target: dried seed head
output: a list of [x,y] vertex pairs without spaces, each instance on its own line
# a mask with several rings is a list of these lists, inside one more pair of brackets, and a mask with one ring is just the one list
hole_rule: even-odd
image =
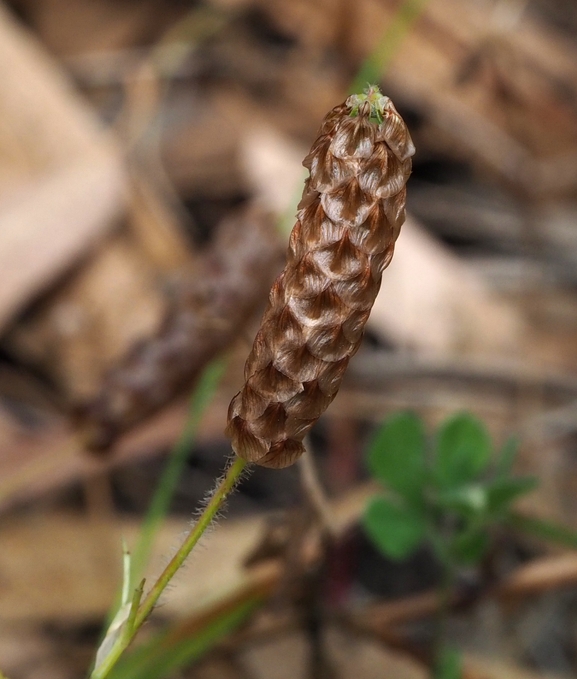
[[195,271],[181,282],[176,299],[157,334],[139,343],[111,369],[104,379],[100,392],[90,401],[77,408],[76,419],[87,447],[95,451],[108,449],[122,433],[161,408],[182,390],[189,386],[207,363],[225,348],[254,311],[273,278],[272,268],[277,259],[278,244],[272,233],[270,217],[255,206],[248,206],[224,219],[219,226],[214,244]]
[[391,260],[395,242],[405,218],[405,185],[411,171],[411,159],[414,149],[408,130],[389,98],[382,95],[377,87],[370,87],[364,94],[351,96],[325,116],[318,136],[303,164],[310,171],[297,212],[297,221],[290,238],[286,267],[273,285],[264,317],[245,367],[245,385],[230,403],[227,429],[234,451],[245,460],[264,466],[279,468],[292,464],[304,451],[303,438],[335,397],[348,362],[360,345],[365,324],[380,286],[382,272]]

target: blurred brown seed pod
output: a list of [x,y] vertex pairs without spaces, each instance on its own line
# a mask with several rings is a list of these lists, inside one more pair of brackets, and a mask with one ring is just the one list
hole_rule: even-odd
[[260,303],[273,278],[278,252],[278,239],[270,216],[255,206],[249,206],[226,218],[219,226],[214,244],[202,260],[194,275],[185,277],[177,291],[176,299],[156,336],[143,339],[105,376],[100,392],[90,401],[77,408],[76,419],[84,442],[91,450],[105,450],[125,431],[162,407],[183,389],[190,386],[203,367],[233,341],[242,327]]
[[310,171],[297,212],[297,220],[290,237],[286,266],[272,286],[268,305],[245,367],[245,385],[230,403],[227,430],[235,453],[245,460],[267,467],[280,468],[290,465],[304,452],[303,438],[335,397],[349,361],[359,347],[367,320],[380,286],[382,272],[392,259],[395,242],[405,218],[405,186],[410,173],[414,147],[405,124],[388,97],[382,96],[377,87],[371,87],[362,95],[354,95],[328,113],[321,126],[319,135],[302,164]]

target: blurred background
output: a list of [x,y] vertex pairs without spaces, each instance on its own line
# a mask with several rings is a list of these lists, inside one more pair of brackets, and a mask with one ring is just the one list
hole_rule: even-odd
[[[223,467],[230,448],[223,432],[229,400],[242,385],[242,369],[274,278],[279,273],[304,175],[301,164],[327,111],[375,78],[406,120],[417,148],[408,189],[408,215],[370,320],[363,346],[352,362],[340,394],[312,432],[313,458],[335,528],[330,540],[311,508],[308,474],[296,466],[282,471],[256,469],[231,500],[226,515],[178,579],[143,634],[154,650],[116,676],[262,679],[352,677],[408,679],[429,677],[439,565],[426,545],[401,563],[385,558],[358,525],[374,489],[363,458],[372,434],[385,417],[402,409],[418,413],[430,431],[453,412],[468,410],[485,423],[497,448],[513,433],[521,440],[514,472],[536,476],[539,486],[518,504],[525,517],[565,527],[568,546],[577,525],[577,4],[568,0],[14,0],[0,5],[0,667],[9,679],[65,679],[86,676],[121,578],[123,535],[133,547],[169,458],[180,460],[174,491],[166,483],[156,506],[164,520],[152,521],[148,573],[157,573]],[[577,554],[552,542],[500,527],[484,561],[459,573],[448,623],[461,657],[461,670],[450,677],[527,679],[573,677],[577,671]]]

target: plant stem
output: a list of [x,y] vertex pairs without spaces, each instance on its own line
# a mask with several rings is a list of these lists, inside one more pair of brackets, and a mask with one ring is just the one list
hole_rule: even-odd
[[157,602],[162,592],[193,549],[220,509],[227,497],[236,485],[247,463],[240,458],[236,458],[229,466],[207,505],[182,545],[166,567],[143,601],[136,616],[135,627],[139,628],[144,622]]
[[433,679],[454,679],[461,676],[459,656],[448,639],[448,627],[455,583],[456,565],[447,553],[442,563],[442,578],[439,588],[439,608],[437,616],[435,635],[433,643]]
[[228,467],[199,518],[195,523],[185,540],[150,590],[138,609],[132,625],[125,633],[120,635],[103,662],[93,670],[90,679],[104,679],[110,672],[124,651],[133,640],[137,632],[149,616],[164,590],[200,539],[219,511],[222,507],[225,500],[235,487],[247,463],[240,458],[236,458]]
[[226,366],[225,361],[221,359],[213,362],[205,369],[194,392],[190,401],[189,412],[182,434],[171,452],[169,460],[163,473],[143,522],[141,533],[132,558],[131,577],[130,583],[132,587],[140,578],[148,560],[158,528],[167,513],[176,487],[186,463],[187,457],[196,437],[198,427],[207,406],[214,394]]
[[446,563],[443,566],[442,580],[439,591],[439,607],[437,621],[435,657],[439,659],[446,645],[447,628],[450,606],[450,601],[454,583],[452,567]]

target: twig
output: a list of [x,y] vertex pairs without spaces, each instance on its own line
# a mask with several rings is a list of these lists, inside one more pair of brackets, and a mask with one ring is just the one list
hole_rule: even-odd
[[330,506],[324,490],[319,480],[317,469],[311,451],[310,439],[307,437],[305,441],[306,452],[298,461],[302,486],[310,503],[323,527],[332,538],[336,538],[336,530],[332,516]]

